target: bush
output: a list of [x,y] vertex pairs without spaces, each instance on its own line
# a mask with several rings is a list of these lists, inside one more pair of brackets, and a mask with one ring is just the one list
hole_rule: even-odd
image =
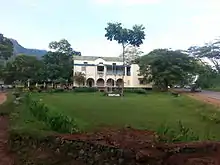
[[125,88],[124,91],[126,93],[132,93],[141,94],[145,94],[148,92],[144,89],[140,88]]
[[75,120],[66,116],[65,115],[53,112],[51,112],[47,106],[45,104],[38,101],[31,100],[30,95],[27,95],[26,100],[27,107],[33,115],[35,117],[39,120],[44,122],[54,131],[56,131],[62,133],[69,133],[78,132],[78,128],[76,124]]
[[199,139],[199,137],[192,132],[193,131],[183,125],[181,121],[179,121],[178,124],[178,128],[175,130],[169,127],[165,124],[163,124],[158,128],[157,133],[159,136],[159,141],[166,142],[183,142],[198,141]]
[[75,92],[96,92],[99,90],[97,88],[91,87],[92,88],[84,87],[77,87],[79,88],[75,88],[74,91]]
[[64,89],[60,88],[56,89],[53,89],[49,92],[52,93],[60,93],[66,91]]

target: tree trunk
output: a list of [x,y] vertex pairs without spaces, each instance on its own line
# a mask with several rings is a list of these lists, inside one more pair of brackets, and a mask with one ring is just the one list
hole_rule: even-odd
[[125,54],[125,47],[123,43],[122,47],[123,45],[123,52],[122,56],[123,64],[123,68],[122,81],[122,88],[121,95],[123,98],[124,94],[124,83],[125,69],[125,61],[124,63],[125,59],[125,56],[124,58]]

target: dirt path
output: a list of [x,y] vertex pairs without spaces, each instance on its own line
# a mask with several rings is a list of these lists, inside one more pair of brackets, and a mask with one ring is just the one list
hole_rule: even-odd
[[[13,165],[14,163],[13,164],[13,159],[11,158],[11,154],[9,152],[7,143],[8,137],[8,117],[4,116],[0,116],[0,165]],[[1,93],[0,96],[0,104],[2,104],[6,99],[6,95]]]
[[203,102],[214,105],[218,107],[220,107],[220,100],[218,99],[212,98],[204,94],[196,93],[187,93],[188,96],[197,100],[203,101]]

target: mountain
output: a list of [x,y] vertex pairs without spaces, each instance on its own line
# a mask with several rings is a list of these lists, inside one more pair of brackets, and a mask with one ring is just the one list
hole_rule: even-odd
[[[13,43],[14,48],[14,52],[15,56],[19,54],[32,55],[37,57],[40,58],[48,52],[45,50],[35,49],[31,49],[25,48],[19,44],[16,40],[12,39],[9,40]],[[81,52],[75,51],[73,51],[75,55],[80,56],[81,56]]]
[[46,50],[32,49],[25,48],[19,44],[16,40],[12,39],[10,39],[13,44],[14,48],[14,54],[16,55],[20,54],[31,55],[39,57],[39,58],[46,54],[47,52]]

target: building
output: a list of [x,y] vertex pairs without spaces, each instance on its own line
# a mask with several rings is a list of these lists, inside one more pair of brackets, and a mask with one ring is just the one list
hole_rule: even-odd
[[[81,73],[85,74],[85,78],[86,80],[83,86],[91,87],[121,87],[123,83],[123,63],[121,58],[117,57],[105,57],[83,56],[75,56],[74,59],[74,76],[76,72],[77,73],[81,72]],[[138,88],[151,88],[151,84],[145,84],[144,85],[142,76],[139,76],[139,66],[137,64],[133,64],[125,66],[124,87]],[[74,86],[82,86],[78,84],[74,81]]]

